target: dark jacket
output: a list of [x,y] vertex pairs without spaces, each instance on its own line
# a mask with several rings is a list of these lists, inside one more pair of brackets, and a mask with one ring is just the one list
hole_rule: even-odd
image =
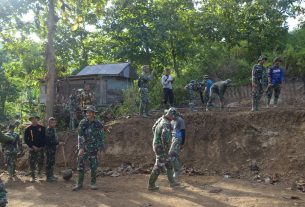
[[30,147],[28,148],[32,148],[32,146],[40,147],[44,147],[45,145],[46,140],[45,137],[45,127],[42,127],[44,126],[38,124],[37,126],[30,125],[30,126],[25,129],[24,135],[24,139],[25,143]]

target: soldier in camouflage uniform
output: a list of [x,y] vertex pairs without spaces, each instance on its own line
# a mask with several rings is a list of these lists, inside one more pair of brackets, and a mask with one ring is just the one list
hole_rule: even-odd
[[174,187],[180,184],[175,181],[173,174],[173,169],[169,152],[172,139],[172,130],[171,121],[174,120],[177,115],[177,112],[175,108],[171,108],[165,111],[165,115],[160,118],[156,122],[153,127],[154,134],[153,143],[153,149],[155,153],[156,157],[156,161],[150,176],[148,186],[148,190],[157,190],[160,188],[155,184],[157,180],[160,173],[166,171],[169,182],[171,187]]
[[20,142],[20,138],[18,134],[14,132],[15,126],[14,124],[10,124],[8,127],[8,132],[5,134],[15,139],[13,140],[15,141],[3,144],[3,148],[5,159],[6,164],[9,175],[9,179],[11,180],[15,175],[15,171],[17,158],[17,154],[22,148],[22,143]]
[[81,93],[81,109],[85,109],[88,106],[94,105],[95,99],[95,94],[91,91],[90,86],[89,84],[86,84],[83,91]]
[[191,80],[190,83],[187,84],[184,88],[188,91],[189,99],[189,107],[191,111],[196,111],[195,108],[195,101],[194,103],[195,97],[195,92],[197,89],[197,84],[195,80]]
[[77,94],[76,96],[75,88],[74,90],[73,88],[72,93],[69,97],[68,106],[70,116],[70,120],[69,125],[70,130],[74,130],[75,129],[76,113],[76,112],[78,105]]
[[174,172],[173,176],[176,182],[178,181],[178,178],[180,174],[181,168],[180,154],[180,150],[185,141],[185,122],[181,114],[179,113],[178,112],[178,116],[171,122],[173,130],[173,134],[171,146],[169,152],[169,153],[173,167]]
[[85,167],[85,160],[89,160],[90,164],[91,174],[91,187],[92,191],[97,189],[96,182],[96,172],[98,164],[97,154],[100,150],[104,149],[104,141],[105,137],[104,135],[103,126],[101,122],[95,119],[95,113],[97,112],[94,106],[89,106],[85,109],[86,113],[86,118],[82,120],[79,124],[78,137],[78,156],[77,160],[78,180],[76,184],[71,190],[76,191],[82,188],[84,179]]
[[139,108],[140,112],[140,116],[147,117],[148,115],[148,107],[149,101],[148,88],[148,84],[153,78],[153,71],[150,75],[149,72],[149,67],[148,65],[144,65],[142,69],[142,73],[138,80],[138,84],[140,95],[140,106]]
[[[0,207],[5,207],[8,202],[7,201],[7,196],[6,198],[7,190],[6,192],[4,184],[0,177]],[[0,131],[0,143],[7,144],[14,142],[15,139],[13,137],[9,136],[6,135],[1,132],[1,129]]]
[[25,129],[24,136],[24,142],[28,145],[29,149],[29,162],[30,166],[31,176],[30,182],[35,182],[35,175],[36,165],[38,165],[38,176],[41,172],[43,167],[44,157],[45,136],[45,127],[44,127],[38,123],[39,118],[40,117],[36,115],[32,115],[29,117],[29,121],[31,121],[31,125]]
[[266,68],[265,70],[264,64],[267,59],[266,57],[262,56],[261,55],[258,59],[258,64],[254,65],[252,69],[252,111],[258,111],[259,109],[259,104],[261,97],[263,93],[264,75]]
[[220,108],[223,109],[224,105],[224,95],[227,88],[228,87],[229,87],[232,81],[229,79],[228,79],[224,81],[220,81],[213,83],[213,84],[210,89],[209,100],[206,106],[206,111],[209,111],[209,106],[210,108],[212,100],[215,94],[216,95],[219,97],[220,104]]
[[46,181],[49,182],[57,181],[57,177],[54,176],[54,167],[55,163],[56,149],[58,144],[63,144],[58,141],[58,139],[55,128],[56,126],[56,121],[54,117],[50,117],[48,120],[48,126],[46,130],[46,136],[45,134],[46,140],[45,146],[46,160]]
[[282,64],[282,60],[280,57],[276,57],[273,62],[274,65],[268,69],[268,79],[267,96],[268,100],[267,101],[267,105],[268,109],[269,107],[273,92],[274,90],[274,107],[278,106],[277,105],[279,96],[280,96],[281,90],[282,89],[285,78],[284,77],[284,72],[282,68],[280,68],[281,62]]

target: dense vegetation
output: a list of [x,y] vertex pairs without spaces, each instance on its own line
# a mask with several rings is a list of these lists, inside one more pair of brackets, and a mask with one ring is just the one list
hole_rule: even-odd
[[[110,1],[102,0],[0,0],[0,117],[11,116],[21,112],[25,114],[32,110],[38,110],[39,80],[45,78],[47,73],[46,48],[48,36],[48,12],[50,8],[50,3],[54,3],[55,9],[55,19],[54,42],[56,62],[56,76],[61,77],[75,73],[87,65],[130,61],[138,73],[142,64],[149,64],[156,72],[156,77],[161,76],[164,66],[173,68],[175,79],[175,90],[179,94],[187,81],[200,78],[206,73],[217,79],[232,78],[236,84],[245,84],[249,82],[251,65],[255,63],[259,55],[264,54],[268,57],[268,65],[272,64],[272,59],[278,55],[284,57],[287,74],[292,77],[299,77],[305,81],[305,24],[301,22],[299,28],[292,32],[288,32],[287,18],[305,13],[300,0],[195,0],[114,0]],[[159,105],[161,90],[155,90],[150,93],[153,105]],[[155,89],[161,89],[157,77],[153,84]],[[178,97],[177,101],[184,100]]]

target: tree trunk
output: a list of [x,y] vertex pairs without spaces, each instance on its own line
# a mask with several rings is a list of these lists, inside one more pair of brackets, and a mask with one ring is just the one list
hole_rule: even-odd
[[172,57],[173,65],[174,70],[178,78],[179,76],[180,78],[180,73],[177,61],[177,54],[175,49],[173,37],[171,35],[170,37],[170,41],[171,53]]
[[55,85],[57,74],[55,66],[56,66],[55,53],[54,48],[54,44],[55,24],[56,24],[55,17],[55,7],[54,9],[55,0],[48,0],[48,19],[47,23],[48,29],[48,40],[46,48],[46,59],[48,72],[47,73],[47,86],[46,107],[46,119],[47,119],[52,116],[53,116],[55,100],[56,94]]

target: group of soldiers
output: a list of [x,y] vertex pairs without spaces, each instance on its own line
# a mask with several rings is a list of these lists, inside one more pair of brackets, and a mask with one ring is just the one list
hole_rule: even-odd
[[[252,69],[252,106],[251,111],[258,111],[261,98],[265,91],[267,102],[267,108],[269,108],[272,96],[274,93],[274,99],[273,106],[277,107],[278,101],[285,78],[283,69],[280,66],[283,61],[280,57],[274,58],[272,66],[267,69],[263,66],[267,58],[264,56],[260,56]],[[224,109],[224,96],[227,89],[232,83],[231,79],[226,79],[228,80],[214,82],[208,75],[204,75],[202,81],[191,80],[184,88],[188,92],[189,102],[189,107],[191,111],[196,111],[195,106],[196,93],[199,93],[201,102],[206,107],[206,111],[209,111],[213,101],[216,96],[219,98],[220,108]],[[138,81],[138,85],[140,93],[140,115],[144,117],[148,117],[148,106],[149,102],[148,95],[148,82],[153,79],[153,71],[151,74],[148,67],[150,66],[144,65],[142,69],[142,73]],[[166,105],[169,99],[169,106],[173,106],[173,98],[174,96],[172,87],[173,79],[170,73],[170,69],[165,69],[164,74],[161,79],[161,83],[163,87],[164,97],[164,104]]]

